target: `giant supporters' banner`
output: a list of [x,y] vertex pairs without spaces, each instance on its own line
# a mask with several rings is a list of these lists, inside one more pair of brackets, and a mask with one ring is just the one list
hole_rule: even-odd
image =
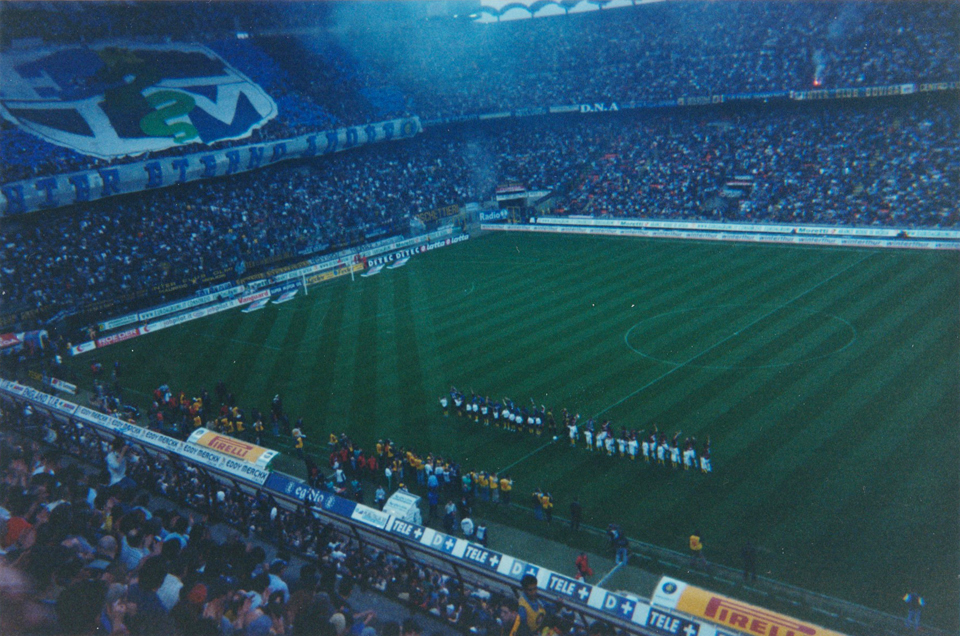
[[209,178],[231,175],[256,169],[285,160],[305,158],[347,150],[364,144],[412,137],[421,130],[418,118],[406,118],[348,128],[322,132],[271,142],[120,165],[70,174],[64,174],[0,185],[0,216],[26,213],[100,199],[116,195],[142,191]]
[[745,635],[754,636],[843,636],[837,632],[827,629],[702,589],[668,577],[663,577],[658,584],[652,600],[654,605],[706,620]]
[[51,143],[102,159],[161,151],[184,144],[206,144],[244,138],[277,115],[277,105],[263,89],[206,47],[178,43],[160,44],[117,42],[92,45],[5,51],[0,61],[0,113],[18,127]]
[[269,463],[279,452],[252,444],[230,436],[222,435],[204,428],[199,428],[190,435],[187,441],[191,443],[206,447],[239,460],[253,464],[261,468],[266,468]]

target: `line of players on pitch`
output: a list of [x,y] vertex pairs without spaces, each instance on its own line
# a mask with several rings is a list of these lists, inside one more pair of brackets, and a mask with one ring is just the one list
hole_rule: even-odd
[[[648,463],[675,468],[699,470],[704,473],[712,472],[709,436],[699,449],[696,437],[687,437],[681,440],[681,432],[676,432],[671,439],[667,433],[659,431],[656,426],[652,432],[629,430],[622,426],[618,433],[609,420],[601,421],[590,418],[581,423],[581,414],[571,414],[564,408],[561,415],[561,425],[566,428],[570,446],[577,447],[580,440],[589,451],[605,452],[609,456],[617,455],[635,460],[640,456]],[[440,403],[445,415],[449,415],[451,405],[459,416],[470,418],[475,422],[508,430],[526,432],[540,436],[544,433],[558,440],[558,424],[551,410],[542,405],[538,407],[532,399],[530,407],[518,405],[507,397],[501,402],[471,393],[470,398],[452,386],[449,396],[440,396]]]

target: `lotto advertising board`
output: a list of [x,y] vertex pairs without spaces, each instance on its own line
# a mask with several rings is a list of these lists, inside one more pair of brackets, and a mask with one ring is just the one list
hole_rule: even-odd
[[670,609],[683,614],[700,618],[746,636],[842,636],[840,633],[728,597],[717,594],[668,577],[663,577],[659,582],[652,600],[654,605]]

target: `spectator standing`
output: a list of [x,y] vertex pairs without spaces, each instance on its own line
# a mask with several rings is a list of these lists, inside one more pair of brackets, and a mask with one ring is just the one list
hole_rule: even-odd
[[613,541],[616,548],[616,558],[615,560],[617,565],[625,565],[629,558],[629,541],[623,532],[621,530]]
[[108,486],[111,492],[117,492],[126,489],[129,484],[126,477],[127,465],[127,455],[129,448],[121,437],[116,437],[112,442],[112,449],[106,458],[106,465],[109,476],[109,481]]
[[745,581],[756,581],[757,577],[756,572],[756,565],[757,551],[755,546],[749,538],[747,540],[741,551],[744,566],[743,577]]
[[905,625],[909,628],[918,631],[920,628],[921,608],[926,604],[924,598],[914,591],[910,591],[902,598],[907,606],[907,615]]
[[456,524],[456,512],[457,508],[455,503],[451,500],[446,504],[443,522],[444,531],[453,535]]
[[702,536],[699,530],[696,530],[689,538],[689,547],[691,551],[691,565],[706,566],[707,563],[703,555],[703,547]]
[[386,502],[386,491],[382,485],[378,485],[376,492],[375,490],[374,503],[378,509],[382,510]]
[[475,529],[474,523],[470,517],[464,517],[460,523],[462,531],[464,535],[467,539],[472,539]]
[[288,565],[286,560],[278,558],[272,561],[269,568],[270,590],[275,593],[282,593],[283,604],[289,602],[290,592],[288,584],[283,580],[282,576]]
[[577,570],[576,578],[579,580],[586,580],[587,576],[592,576],[594,572],[589,564],[588,557],[585,552],[581,552],[575,560],[575,566]]
[[548,626],[549,617],[546,605],[539,597],[537,580],[535,576],[528,574],[521,579],[522,591],[518,598],[518,612],[513,627],[510,632],[510,636],[535,636]]
[[483,546],[487,546],[488,538],[488,529],[482,521],[477,524],[476,531],[476,542]]
[[500,480],[501,503],[505,505],[509,505],[513,486],[513,481],[508,476],[504,475]]
[[173,625],[157,593],[167,575],[165,564],[161,556],[153,556],[144,561],[140,568],[137,583],[131,585],[128,591],[128,601],[136,605],[136,613],[128,622],[128,626],[133,633],[162,635],[171,634]]
[[579,497],[577,495],[570,505],[570,517],[571,529],[575,530],[579,530],[582,517],[582,506],[579,501]]

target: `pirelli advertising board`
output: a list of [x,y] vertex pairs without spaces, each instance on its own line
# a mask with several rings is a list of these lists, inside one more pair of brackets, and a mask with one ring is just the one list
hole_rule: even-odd
[[[664,576],[659,582],[652,600],[653,605],[671,609],[692,616],[697,617],[731,630],[737,634],[756,636],[843,636],[842,634],[784,615],[780,614],[690,585],[678,580]],[[727,632],[718,630],[718,634]]]
[[217,433],[204,428],[199,428],[189,437],[188,442],[202,446],[239,460],[253,464],[261,468],[265,468],[278,452],[239,440],[233,437]]

